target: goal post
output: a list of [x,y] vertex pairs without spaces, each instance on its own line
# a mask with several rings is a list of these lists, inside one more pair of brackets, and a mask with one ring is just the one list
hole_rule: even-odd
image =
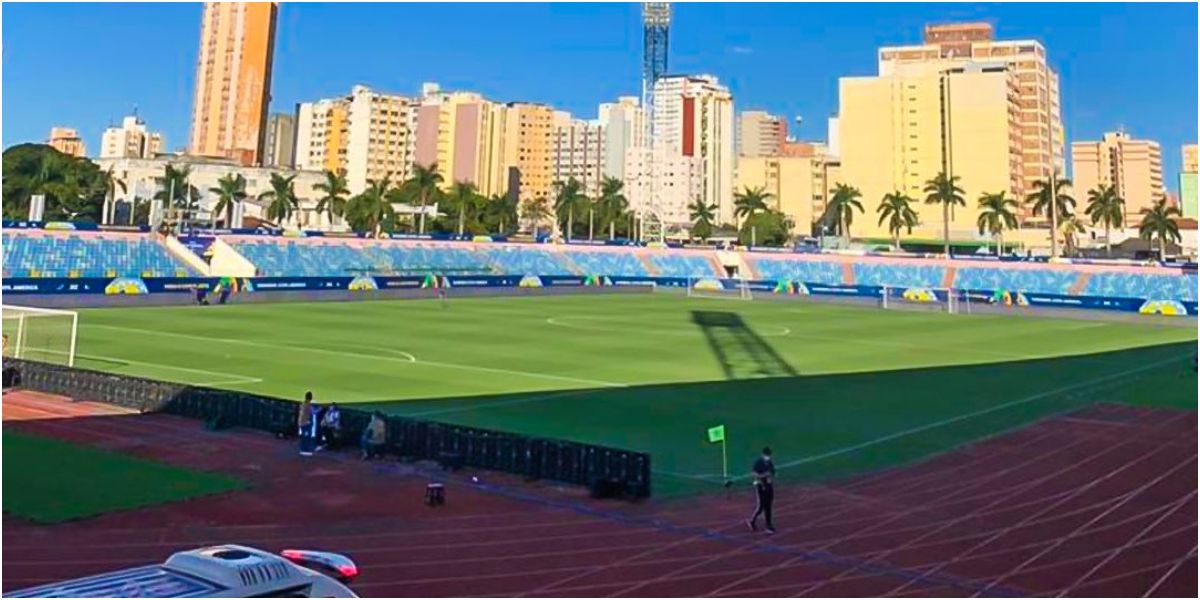
[[925,310],[943,312],[954,314],[965,312],[970,313],[970,302],[969,297],[963,290],[956,288],[904,286],[896,285],[882,285],[880,291],[880,307],[886,310]]
[[74,366],[76,354],[78,315],[77,311],[8,305],[2,305],[0,309],[3,338],[3,355],[8,357]]
[[724,280],[713,277],[688,277],[686,284],[687,297],[751,300],[753,297],[748,282],[743,279],[728,279]]

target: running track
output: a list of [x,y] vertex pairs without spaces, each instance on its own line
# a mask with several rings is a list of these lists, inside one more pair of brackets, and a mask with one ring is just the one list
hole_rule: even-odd
[[[130,415],[108,406],[69,402],[28,392],[4,395],[5,426],[195,467],[230,472],[254,484],[252,489],[47,527],[4,516],[3,590],[10,590],[57,579],[158,561],[173,551],[210,543],[237,542],[273,550],[302,546],[346,552],[358,561],[364,573],[354,587],[366,596],[997,596],[1020,595],[1121,596],[1195,596],[1197,591],[1197,414],[1102,405],[1043,421],[906,468],[884,471],[827,486],[784,486],[777,493],[778,536],[750,535],[741,524],[750,498],[747,489],[679,501],[632,504],[587,501],[577,490],[522,484],[485,473],[477,486],[464,475],[448,478],[396,463],[362,463],[337,453],[301,460],[290,445],[253,432],[206,432],[196,422],[163,415]],[[447,483],[447,506],[431,510],[420,503],[424,485],[432,475]]]

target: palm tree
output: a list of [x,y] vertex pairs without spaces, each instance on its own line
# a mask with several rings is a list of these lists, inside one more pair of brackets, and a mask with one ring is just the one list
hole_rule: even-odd
[[1111,257],[1111,245],[1110,232],[1112,227],[1121,227],[1124,222],[1124,215],[1125,203],[1112,185],[1101,184],[1099,187],[1088,192],[1088,204],[1085,212],[1090,218],[1093,225],[1103,223],[1105,231],[1105,240],[1106,254]]
[[325,214],[331,226],[334,222],[335,217],[343,217],[349,192],[346,175],[344,169],[337,172],[326,170],[324,181],[313,186],[314,190],[323,193],[316,206],[317,215]]
[[692,204],[688,205],[689,217],[692,221],[692,228],[691,233],[700,238],[703,243],[711,236],[713,229],[713,222],[715,218],[715,212],[718,208],[718,204],[706,204],[701,197],[697,197]]
[[540,224],[553,214],[548,199],[544,197],[539,197],[526,200],[521,206],[521,217],[531,222],[535,235],[540,225]]
[[411,177],[404,183],[404,187],[417,199],[420,210],[418,230],[418,234],[424,234],[425,228],[425,207],[440,194],[440,186],[444,180],[442,176],[438,171],[438,166],[435,162],[427,166],[418,164],[414,165]]
[[457,232],[460,236],[464,234],[467,228],[467,219],[471,220],[472,226],[469,228],[473,231],[477,228],[473,225],[477,221],[478,204],[481,199],[477,192],[474,184],[467,181],[458,181],[453,184],[449,192],[447,199],[449,205],[457,210],[458,214]]
[[[185,165],[180,169],[171,164],[166,164],[164,168],[164,175],[156,180],[161,188],[154,194],[154,199],[159,201],[164,209],[173,209],[177,224],[186,221],[189,212],[198,208],[200,193],[196,187],[188,183],[190,175],[190,166]],[[168,224],[165,228],[170,229],[172,225]]]
[[281,227],[285,221],[292,217],[298,206],[298,200],[295,194],[294,183],[295,175],[283,176],[277,173],[271,173],[269,185],[271,189],[259,194],[258,199],[270,201],[265,211],[267,218]]
[[767,201],[774,197],[767,192],[763,186],[752,188],[746,186],[742,192],[735,191],[734,195],[735,217],[742,218],[749,218],[760,212],[764,212],[768,210]]
[[102,224],[109,224],[113,220],[115,213],[115,208],[116,196],[118,189],[124,194],[127,190],[126,183],[115,175],[114,171],[115,167],[111,167],[107,170],[101,172],[100,176],[99,185],[103,188],[104,196],[104,202],[102,218]]
[[860,200],[862,194],[856,187],[840,183],[835,186],[834,191],[828,203],[826,214],[835,220],[838,228],[839,235],[849,237],[849,232],[853,219],[853,213],[856,208],[859,213],[865,212]]
[[209,188],[210,192],[216,194],[217,201],[212,210],[212,222],[215,228],[216,215],[224,211],[225,215],[225,227],[232,227],[233,212],[235,205],[242,202],[247,198],[245,178],[240,174],[229,173],[218,180],[218,186]]
[[900,248],[899,237],[901,229],[906,229],[907,233],[911,234],[912,228],[919,223],[919,218],[916,212],[912,209],[911,205],[914,201],[912,198],[898,191],[894,191],[885,195],[877,209],[879,216],[878,224],[882,226],[886,220],[887,226],[893,237],[893,246],[898,252]]
[[1076,234],[1083,233],[1086,231],[1082,222],[1076,216],[1072,215],[1064,218],[1060,224],[1059,231],[1063,238],[1064,250],[1066,254],[1071,255],[1076,254],[1078,247]]
[[374,237],[378,237],[385,228],[390,229],[394,223],[395,213],[391,200],[393,187],[389,175],[377,180],[368,180],[368,186],[363,192],[351,198],[345,205],[344,214],[353,229],[357,231],[370,231]]
[[1003,232],[1007,229],[1015,229],[1018,225],[1016,213],[1017,201],[1006,196],[1006,192],[1002,191],[998,193],[985,193],[977,200],[980,211],[977,221],[978,230],[981,234],[988,233],[997,239],[997,256],[1003,253]]
[[508,235],[514,230],[517,220],[517,210],[518,204],[516,195],[506,194],[500,194],[492,196],[485,201],[484,208],[485,227],[486,231],[494,231],[501,235]]
[[[1049,180],[1040,180],[1033,182],[1034,191],[1026,196],[1026,202],[1032,204],[1032,211],[1034,216],[1048,215],[1053,226],[1059,219],[1073,216],[1075,207],[1075,199],[1061,190],[1071,187],[1071,179],[1063,178],[1054,178],[1053,187]],[[1056,232],[1051,231],[1051,257],[1058,257]]]
[[609,240],[615,239],[615,226],[628,209],[629,203],[623,192],[623,182],[619,179],[611,177],[605,177],[601,183],[600,195],[596,203],[601,217],[602,229],[606,227],[609,231]]
[[950,256],[950,238],[949,229],[950,211],[952,206],[966,206],[966,202],[963,196],[964,190],[958,186],[959,176],[948,176],[945,172],[941,172],[927,182],[923,190],[927,195],[925,199],[925,204],[941,204],[943,209],[943,220],[944,252],[946,256]]
[[1166,242],[1180,243],[1181,239],[1178,223],[1173,217],[1177,218],[1182,215],[1177,207],[1167,205],[1165,197],[1155,202],[1152,208],[1142,210],[1143,217],[1139,225],[1139,237],[1146,240],[1158,239],[1158,252],[1160,261],[1165,261]]
[[554,185],[556,192],[554,203],[554,208],[560,228],[565,222],[566,228],[566,241],[572,240],[575,212],[582,207],[583,203],[588,201],[587,197],[581,192],[581,184],[573,177],[564,182],[556,182]]

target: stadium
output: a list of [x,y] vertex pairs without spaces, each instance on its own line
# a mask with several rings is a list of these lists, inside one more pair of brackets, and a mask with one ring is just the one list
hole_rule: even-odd
[[[5,591],[159,561],[172,552],[227,542],[268,549],[306,545],[351,556],[363,573],[353,586],[362,595],[564,594],[569,595],[864,595],[1188,594],[1193,592],[1195,513],[1196,271],[1191,267],[702,248],[526,243],[496,239],[388,239],[246,230],[175,235],[6,222],[4,233],[6,376],[5,419]],[[293,424],[306,390],[321,404],[338,403],[348,430],[360,431],[372,412],[385,414],[389,435],[381,460],[359,461],[356,447],[298,457]],[[780,533],[764,539],[743,524],[751,500],[749,462],[767,444],[778,459]],[[423,500],[428,484],[444,485],[445,505],[430,509]],[[46,482],[49,460],[77,466]],[[434,576],[442,568],[463,568],[462,577]]]

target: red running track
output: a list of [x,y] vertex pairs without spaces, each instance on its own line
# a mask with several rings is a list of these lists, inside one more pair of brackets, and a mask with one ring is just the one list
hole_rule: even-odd
[[[4,522],[3,590],[10,590],[52,580],[158,561],[173,551],[210,543],[237,542],[274,550],[298,546],[343,551],[357,559],[364,573],[354,587],[366,596],[924,596],[943,595],[1196,596],[1197,413],[1100,405],[980,442],[909,467],[889,470],[827,486],[781,486],[777,493],[777,535],[749,534],[741,523],[750,500],[746,492],[636,505],[592,502],[576,491],[534,486],[483,473],[481,486],[395,463],[362,463],[340,454],[301,459],[293,446],[253,432],[206,432],[194,421],[162,415],[129,415],[104,407],[18,392],[4,396],[4,426],[132,453],[176,464],[231,473],[252,483],[252,489],[52,526],[35,526],[6,515]],[[424,486],[433,476],[447,483],[448,505],[433,510],[420,504]]]

